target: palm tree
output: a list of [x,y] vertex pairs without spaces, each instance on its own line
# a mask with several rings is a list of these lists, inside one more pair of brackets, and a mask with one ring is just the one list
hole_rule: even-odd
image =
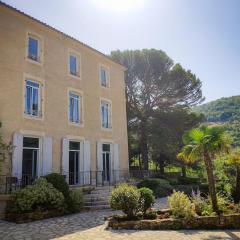
[[193,129],[184,134],[183,141],[185,145],[182,149],[182,151],[178,154],[178,158],[183,160],[188,163],[192,163],[203,160],[204,162],[207,174],[209,187],[209,193],[211,198],[213,210],[217,213],[219,212],[217,201],[217,197],[213,170],[213,160],[217,154],[224,152],[228,152],[230,148],[231,139],[225,132],[223,128],[218,126],[201,126],[203,127]]

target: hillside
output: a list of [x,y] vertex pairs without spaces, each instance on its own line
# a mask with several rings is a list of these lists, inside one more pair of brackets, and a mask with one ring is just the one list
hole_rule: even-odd
[[208,122],[223,122],[236,121],[234,120],[240,121],[240,96],[234,96],[227,98],[223,98],[198,106],[194,108],[195,111],[200,112],[205,114]]
[[195,107],[193,110],[197,112],[203,113],[206,117],[207,122],[211,122],[218,123],[225,125],[227,130],[233,137],[235,146],[240,146],[240,96],[232,96],[234,97],[223,98]]

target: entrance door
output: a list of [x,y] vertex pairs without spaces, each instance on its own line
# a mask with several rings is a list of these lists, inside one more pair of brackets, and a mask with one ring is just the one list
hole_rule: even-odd
[[103,181],[105,181],[109,182],[110,180],[110,163],[111,159],[109,158],[111,158],[110,151],[110,144],[103,144],[102,146],[103,150],[102,148],[103,160]]
[[80,142],[70,141],[69,144],[69,184],[71,185],[75,185],[80,183]]
[[38,172],[39,152],[39,140],[38,138],[24,137],[23,140],[23,151],[22,170],[22,184],[25,185],[31,184],[33,180],[37,178],[38,176]]

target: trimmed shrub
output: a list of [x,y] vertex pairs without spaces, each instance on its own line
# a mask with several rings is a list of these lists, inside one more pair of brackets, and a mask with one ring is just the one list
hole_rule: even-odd
[[141,180],[139,184],[138,183],[138,188],[140,188],[144,187],[148,188],[152,190],[155,197],[164,197],[168,196],[172,193],[173,189],[173,188],[169,183],[168,181],[164,179],[150,178],[146,178],[142,180]]
[[121,210],[126,214],[128,218],[132,218],[135,217],[138,211],[139,207],[140,193],[136,187],[131,185],[126,184],[122,184],[118,186],[112,191],[110,199],[110,207],[116,210]]
[[24,213],[33,212],[37,210],[43,211],[50,210],[56,210],[63,211],[65,206],[64,202],[64,198],[63,194],[53,187],[52,184],[48,183],[46,179],[42,178],[38,178],[40,179],[35,180],[32,186],[27,187],[19,190],[10,195],[10,197],[7,203],[6,209],[6,213]]
[[84,203],[83,192],[79,189],[74,190],[70,191],[69,201],[68,202],[69,210],[72,212],[79,212],[82,208]]
[[178,192],[174,191],[172,195],[169,197],[168,198],[168,202],[172,215],[176,217],[177,218],[191,218],[195,216],[196,215],[195,212],[194,206],[191,202],[187,195],[182,192]]
[[191,185],[196,184],[200,184],[200,180],[199,178],[187,177],[180,176],[179,178],[178,176],[178,181],[179,185],[189,185],[187,184]]
[[69,186],[65,180],[63,176],[57,173],[52,173],[45,176],[45,177],[49,183],[51,183],[53,186],[55,188],[63,194],[65,198],[68,198],[70,193],[69,188]]
[[151,189],[143,187],[139,189],[140,195],[140,210],[142,211],[143,215],[146,215],[147,210],[150,208],[151,208],[155,201],[153,194],[153,191]]

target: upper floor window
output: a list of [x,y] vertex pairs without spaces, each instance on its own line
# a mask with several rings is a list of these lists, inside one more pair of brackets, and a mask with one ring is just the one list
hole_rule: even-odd
[[28,58],[34,61],[39,62],[40,62],[40,46],[41,48],[40,40],[39,38],[34,36],[30,34],[28,36]]
[[76,76],[77,74],[77,60],[76,56],[70,55],[70,72],[71,74]]
[[102,128],[111,128],[111,104],[107,101],[102,100],[101,103],[101,118]]
[[40,84],[36,82],[30,80],[26,80],[25,85],[25,114],[32,116],[40,116],[41,111],[40,110],[40,98],[41,100],[40,91]]
[[72,123],[80,124],[82,119],[81,118],[81,96],[78,94],[74,92],[69,92],[69,121]]
[[71,76],[78,77],[79,79],[80,75],[80,56],[77,54],[70,52],[69,55],[69,72]]
[[109,87],[109,83],[108,70],[102,66],[100,68],[100,78],[101,86],[105,87]]

